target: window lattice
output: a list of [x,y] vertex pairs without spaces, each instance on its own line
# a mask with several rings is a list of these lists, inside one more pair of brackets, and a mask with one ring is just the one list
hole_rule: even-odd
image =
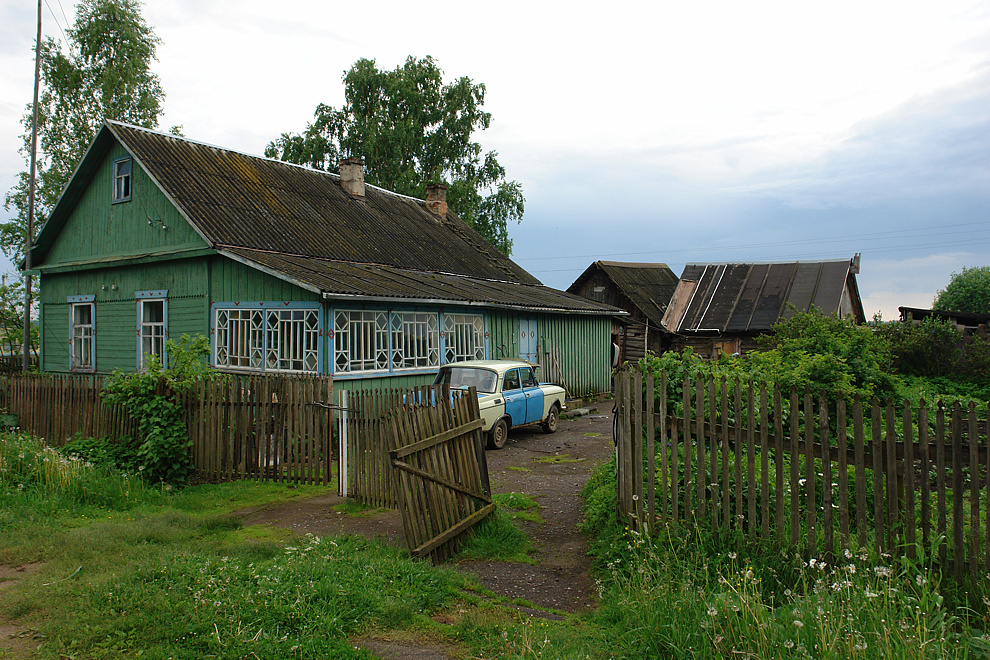
[[405,312],[392,314],[392,369],[439,367],[439,322],[436,314]]
[[448,314],[444,316],[445,336],[445,344],[444,359],[445,363],[466,360],[480,360],[485,358],[484,316],[478,315],[468,315]]
[[386,371],[389,367],[388,344],[388,313],[383,311],[360,311],[340,310],[334,314],[334,363],[336,372],[345,373],[367,371]]
[[220,308],[215,311],[215,363],[217,367],[239,368],[269,371],[317,372],[319,368],[319,354],[320,334],[319,311],[312,309],[240,309]]

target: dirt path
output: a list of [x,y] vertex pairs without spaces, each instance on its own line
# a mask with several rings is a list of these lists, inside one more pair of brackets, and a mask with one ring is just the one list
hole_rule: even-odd
[[[486,588],[501,596],[526,599],[539,608],[575,612],[592,607],[594,600],[586,538],[577,528],[581,518],[580,491],[589,476],[591,468],[607,459],[613,451],[611,436],[611,414],[592,414],[573,419],[562,419],[558,432],[546,435],[537,428],[512,430],[505,449],[486,452],[493,493],[520,492],[532,496],[540,506],[541,523],[518,521],[537,546],[536,564],[496,562],[462,562],[455,565],[458,569],[475,574]],[[244,525],[267,524],[297,533],[324,536],[344,533],[361,535],[404,546],[400,517],[396,511],[382,511],[369,515],[347,515],[336,512],[332,507],[344,501],[336,495],[330,494],[244,512]]]

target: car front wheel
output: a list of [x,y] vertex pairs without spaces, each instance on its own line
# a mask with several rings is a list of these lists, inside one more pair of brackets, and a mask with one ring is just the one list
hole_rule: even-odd
[[541,425],[543,431],[548,434],[553,433],[557,430],[559,419],[559,414],[560,410],[556,404],[553,404],[546,418]]
[[500,449],[504,447],[507,441],[508,427],[505,419],[499,419],[491,430],[488,445],[490,449]]

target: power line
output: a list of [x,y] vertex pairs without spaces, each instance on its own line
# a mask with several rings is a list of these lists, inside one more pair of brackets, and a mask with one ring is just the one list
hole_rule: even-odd
[[[67,48],[71,49],[71,45],[63,29],[48,0],[45,0],[45,5],[48,9],[52,17],[62,35],[63,41]],[[59,6],[62,12],[64,18],[65,16],[64,10],[62,8],[59,0]],[[68,25],[68,21],[66,17],[66,25]]]
[[[910,246],[893,246],[859,250],[868,254],[885,254],[909,252],[937,248],[964,246],[981,246],[990,244],[990,237],[984,239],[974,240],[970,239]],[[823,256],[819,253],[811,253],[797,254],[789,253],[759,259],[768,261],[784,259],[792,260],[829,258]],[[534,274],[569,272],[579,272],[585,269],[586,265],[582,265],[569,268],[551,269],[527,269]],[[598,258],[606,258],[622,255],[607,254],[605,255],[597,255]],[[690,249],[677,249],[664,252],[686,252]],[[637,254],[660,254],[660,252],[636,253]],[[694,250],[695,251],[713,249],[708,247]],[[833,258],[844,258],[849,255],[841,255]]]
[[[979,222],[960,223],[944,225],[858,234],[849,234],[839,237],[830,237],[799,239],[794,240],[722,246],[707,245],[703,247],[671,248],[660,250],[618,253],[609,253],[609,257],[643,255],[674,252],[709,251],[719,251],[794,246],[812,244],[846,242],[851,239],[870,238],[886,238],[901,234],[908,234],[943,229],[947,229],[977,225],[985,225],[990,230],[990,223],[983,221]],[[602,258],[602,254],[588,254],[586,255],[556,256],[539,257],[540,261],[582,258]],[[927,236],[943,236],[948,234],[969,233],[962,231],[957,232],[941,232],[916,236],[903,236],[907,238],[923,238]]]

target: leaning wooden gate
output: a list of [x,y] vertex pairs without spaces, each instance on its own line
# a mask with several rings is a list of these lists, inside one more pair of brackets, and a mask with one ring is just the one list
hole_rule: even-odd
[[473,387],[465,393],[444,387],[419,390],[419,397],[407,397],[407,401],[420,400],[422,404],[404,404],[389,415],[389,425],[398,449],[389,452],[392,469],[392,481],[410,552],[416,556],[430,556],[438,563],[456,554],[465,533],[495,510],[491,495],[476,392]]

